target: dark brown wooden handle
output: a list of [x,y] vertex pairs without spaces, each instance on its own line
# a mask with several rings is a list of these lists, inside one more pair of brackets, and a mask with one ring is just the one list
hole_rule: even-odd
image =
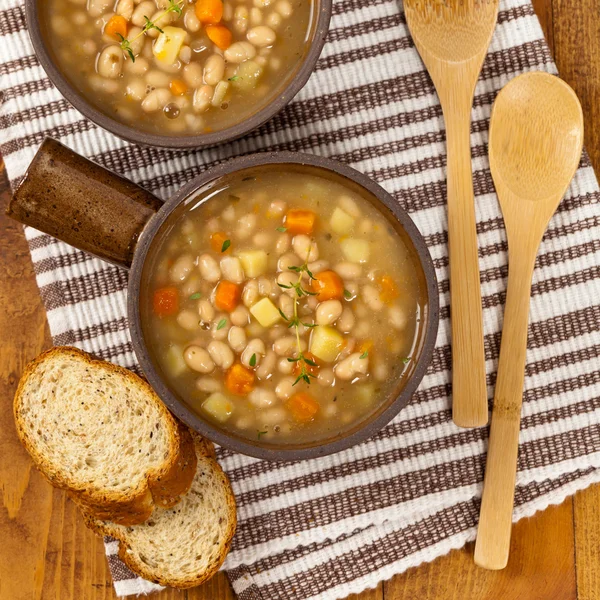
[[162,205],[161,201],[152,194],[124,178],[84,158],[52,138],[46,138],[38,150],[22,182],[16,190],[7,210],[8,216],[120,267],[130,268],[137,241],[146,223]]

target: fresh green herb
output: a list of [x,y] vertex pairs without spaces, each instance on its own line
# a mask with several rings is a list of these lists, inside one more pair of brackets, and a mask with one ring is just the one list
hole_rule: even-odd
[[278,227],[275,229],[279,232],[283,233],[287,231],[287,228],[285,227]]
[[412,357],[405,357],[407,358],[403,358],[402,361],[404,364],[408,364],[410,362],[411,358]]
[[235,75],[231,77],[227,80],[230,81],[234,82],[237,81],[239,78],[239,76]]
[[220,330],[226,326],[227,322],[228,321],[224,318],[220,320],[217,326],[217,330]]
[[223,253],[227,251],[231,244],[231,240],[227,239],[223,242],[221,250],[222,254]]
[[364,351],[362,355],[361,354],[360,359],[364,359],[368,357],[368,351]]
[[249,365],[252,367],[254,367],[256,366],[256,362],[257,358],[256,359],[256,354],[253,354],[250,359],[249,361]]
[[127,53],[133,62],[135,62],[135,56],[131,47],[130,41],[123,36],[119,33],[116,34],[120,40],[120,47],[123,51]]
[[195,292],[197,293],[193,293],[189,298],[191,300],[197,300],[201,298],[201,293],[199,292]]
[[161,33],[164,33],[164,31],[154,23],[145,15],[143,17],[145,21],[145,26],[144,24],[143,32],[149,31],[150,30],[155,29]]
[[267,433],[267,431],[261,431],[257,430],[257,437],[260,441],[262,435],[266,435]]
[[352,295],[350,291],[346,289],[345,288],[343,294],[346,299],[351,299],[352,297]]

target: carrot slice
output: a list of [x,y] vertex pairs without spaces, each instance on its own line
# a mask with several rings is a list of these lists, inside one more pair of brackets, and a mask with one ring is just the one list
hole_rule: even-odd
[[299,392],[288,398],[290,399],[286,402],[286,406],[296,421],[302,423],[306,423],[312,421],[316,415],[319,409],[319,404],[311,395],[305,392]]
[[239,303],[241,296],[241,286],[226,280],[222,280],[217,287],[215,298],[215,303],[216,307],[223,311],[230,312],[234,310]]
[[185,94],[188,88],[187,84],[183,80],[177,79],[173,79],[169,85],[171,92],[175,95],[181,96]]
[[237,395],[244,396],[251,392],[254,387],[255,376],[253,371],[249,370],[239,363],[236,363],[227,370],[225,374],[225,388],[231,393]]
[[113,15],[106,24],[104,28],[104,34],[118,40],[127,36],[127,20],[123,16],[119,15]]
[[380,300],[386,304],[391,304],[394,300],[398,298],[399,292],[397,287],[393,279],[390,275],[386,274],[378,277],[378,282],[381,290],[380,295]]
[[[311,362],[306,362],[305,367],[306,371],[311,375],[317,377],[319,368],[318,362],[316,357],[309,352],[304,352],[303,356]],[[296,376],[300,375],[302,370],[302,366],[301,361],[297,361],[293,363],[293,374]]]
[[312,290],[317,293],[317,300],[320,302],[331,299],[342,299],[344,289],[342,280],[336,272],[329,270],[317,274],[312,282]]
[[224,26],[220,25],[205,25],[206,33],[208,37],[216,46],[222,50],[226,50],[231,45],[232,39],[232,35],[231,31]]
[[285,220],[285,225],[288,231],[291,235],[302,234],[308,235],[312,233],[316,218],[315,213],[309,210],[297,209],[292,209],[288,211]]
[[195,7],[195,13],[200,22],[204,24],[216,24],[221,21],[223,13],[223,4],[222,0],[197,0]]
[[210,240],[211,247],[214,252],[221,253],[226,253],[230,251],[231,246],[229,245],[223,250],[225,242],[229,239],[227,234],[224,232],[216,232],[211,235]]
[[153,295],[153,313],[160,317],[170,316],[176,314],[179,308],[179,294],[177,288],[172,286],[156,289]]

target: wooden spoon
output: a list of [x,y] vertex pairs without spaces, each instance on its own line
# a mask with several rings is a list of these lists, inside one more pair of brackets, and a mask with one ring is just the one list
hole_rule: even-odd
[[545,73],[536,72],[524,74],[512,80],[498,95],[492,110],[489,138],[490,167],[504,218],[509,252],[509,268],[504,322],[488,450],[482,502],[475,552],[475,563],[489,569],[502,569],[507,565],[509,551],[526,353],[531,282],[538,248],[550,219],[556,210],[578,166],[583,145],[583,120],[581,106],[573,90],[559,78]]
[[453,421],[461,427],[484,426],[488,420],[488,412],[480,283],[470,144],[471,111],[475,87],[496,23],[499,0],[412,0],[404,0],[404,8],[408,25],[417,48],[432,78],[442,106],[446,127],[447,151],[448,225],[452,332],[453,406]]

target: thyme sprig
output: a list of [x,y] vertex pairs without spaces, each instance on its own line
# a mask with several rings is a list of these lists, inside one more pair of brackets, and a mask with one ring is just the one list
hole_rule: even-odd
[[[120,48],[127,53],[133,62],[135,62],[135,56],[131,44],[140,37],[149,31],[155,29],[161,33],[165,33],[156,23],[152,21],[145,15],[144,16],[145,24],[141,31],[136,36],[130,40],[119,33],[117,35],[120,41]],[[168,0],[168,6],[156,19],[157,22],[170,13],[175,13],[181,16],[184,0]]]

